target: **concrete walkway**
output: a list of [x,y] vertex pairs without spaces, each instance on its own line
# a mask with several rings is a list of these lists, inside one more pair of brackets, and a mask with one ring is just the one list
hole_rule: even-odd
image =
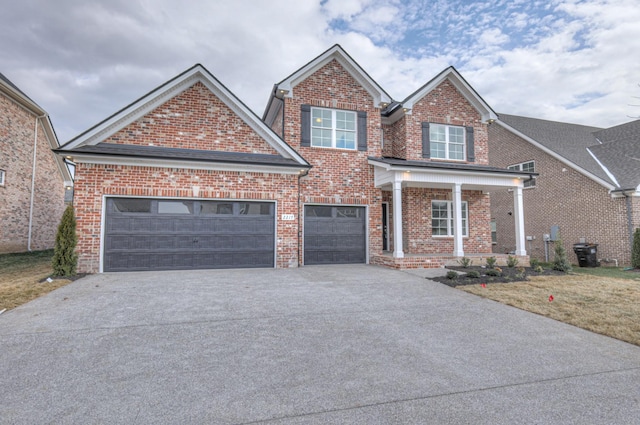
[[640,348],[493,302],[429,281],[417,272],[410,273],[363,265],[279,269],[105,274],[89,276],[19,308],[0,315],[0,424],[248,424],[252,423],[281,424],[640,424]]

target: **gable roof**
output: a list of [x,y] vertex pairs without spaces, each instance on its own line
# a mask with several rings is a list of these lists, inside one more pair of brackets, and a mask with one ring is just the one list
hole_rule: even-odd
[[449,66],[401,102],[403,110],[407,113],[411,113],[411,110],[416,103],[447,79],[451,82],[458,91],[464,96],[466,100],[478,110],[481,114],[483,121],[496,120],[498,117],[494,111],[453,66]]
[[69,141],[59,149],[59,153],[72,152],[82,153],[82,147],[89,146],[95,146],[125,127],[146,115],[155,109],[199,82],[203,84],[250,127],[254,131],[283,157],[293,161],[304,168],[310,167],[307,161],[287,144],[241,101],[206,69],[199,63],[190,68],[142,97]]
[[[29,112],[33,114],[39,121],[43,129],[51,149],[56,149],[60,146],[56,134],[49,116],[46,111],[30,98],[4,75],[0,72],[0,92]],[[73,185],[73,179],[67,165],[61,156],[53,155],[65,185]]]
[[284,96],[291,97],[296,86],[325,65],[335,59],[372,97],[373,103],[377,106],[385,106],[392,102],[392,99],[377,82],[373,80],[365,70],[350,56],[346,52],[339,44],[336,44],[275,85],[273,95],[280,98]]
[[599,143],[593,134],[602,128],[512,115],[500,113],[499,119],[496,123],[529,142],[564,163],[611,190],[617,187],[615,180],[605,171],[596,158],[591,155],[588,148]]
[[614,176],[621,190],[640,190],[640,120],[636,120],[631,122],[595,132],[594,136],[602,143],[588,148],[592,155],[594,155],[605,169]]

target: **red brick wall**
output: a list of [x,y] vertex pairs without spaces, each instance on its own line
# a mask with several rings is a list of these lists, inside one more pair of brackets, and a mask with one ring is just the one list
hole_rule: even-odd
[[[0,169],[5,170],[5,185],[0,187],[0,253],[27,251],[33,163],[33,156],[36,116],[19,106],[11,100],[0,94]],[[38,250],[53,248],[58,224],[64,210],[64,181],[56,163],[42,125],[38,124],[36,167],[31,249]]]
[[[99,270],[101,236],[101,220],[104,195],[114,195],[138,197],[164,197],[168,198],[273,200],[277,202],[276,218],[286,214],[294,214],[297,218],[297,176],[261,173],[227,172],[203,170],[187,170],[171,168],[137,167],[108,165],[79,164],[76,170],[75,195],[74,203],[77,219],[78,247],[79,261],[78,268],[79,272],[95,272]],[[277,221],[277,243],[276,247],[277,267],[296,267],[298,262],[297,239],[298,221]],[[192,188],[195,184],[201,188],[195,197]]]
[[228,107],[221,101],[206,87],[199,82],[135,122],[104,141],[108,143],[143,145],[150,145],[174,148],[271,154],[278,153],[272,148]]
[[[630,246],[627,228],[625,198],[611,198],[606,188],[506,130],[497,123],[489,127],[489,145],[491,166],[504,167],[515,164],[535,160],[536,172],[540,174],[536,181],[536,187],[523,189],[523,197],[525,221],[525,235],[535,237],[535,240],[526,242],[526,248],[531,258],[545,260],[543,234],[549,234],[552,225],[559,225],[564,246],[572,263],[577,263],[577,258],[571,247],[583,237],[588,243],[598,243],[598,258],[617,259],[622,264],[630,264]],[[515,250],[515,231],[514,216],[507,213],[513,211],[513,194],[504,190],[491,193],[491,207],[492,217],[496,220],[498,241],[494,248],[494,252],[503,253]],[[549,244],[549,258],[553,261],[553,244]],[[636,218],[636,226],[640,224]]]
[[[381,190],[374,187],[373,180],[373,167],[367,163],[367,156],[381,156],[381,134],[380,109],[373,105],[373,99],[337,61],[333,60],[293,88],[293,97],[285,97],[285,141],[295,149],[313,166],[308,175],[301,180],[301,190],[303,203],[359,205],[369,205],[369,219],[368,224],[370,253],[380,253],[382,248]],[[368,151],[310,147],[300,147],[301,134],[300,117],[302,104],[330,108],[367,112],[367,137]]]

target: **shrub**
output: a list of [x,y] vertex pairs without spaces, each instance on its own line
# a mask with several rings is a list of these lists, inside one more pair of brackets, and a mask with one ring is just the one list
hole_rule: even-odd
[[457,280],[458,276],[458,273],[452,270],[449,270],[446,275],[447,279],[452,280]]
[[510,255],[509,254],[507,261],[507,267],[512,268],[514,268],[519,262],[518,258],[517,257],[513,257]]
[[531,268],[535,268],[534,269],[538,266],[539,266],[540,262],[538,259],[532,258],[530,260],[530,264]]
[[640,268],[640,228],[637,228],[634,233],[633,241],[632,256],[632,266],[635,268]]
[[480,273],[478,271],[474,270],[470,271],[469,271],[466,276],[470,278],[478,278],[480,277]]
[[466,257],[462,257],[461,259],[457,261],[459,265],[463,267],[464,268],[468,268],[471,264],[472,260]]
[[488,257],[486,260],[486,267],[490,269],[493,269],[495,266],[497,261],[496,257],[495,257],[491,256],[493,257]]
[[536,265],[533,269],[535,273],[540,273],[544,272],[544,270],[542,266],[540,265]]
[[555,242],[555,246],[554,250],[555,256],[553,264],[553,269],[559,271],[567,273],[571,271],[572,267],[570,263],[567,258],[566,250],[565,250],[561,239],[559,239]]
[[501,272],[495,269],[489,269],[486,271],[486,275],[489,276],[500,276],[501,274]]
[[57,231],[54,250],[54,254],[52,260],[53,276],[72,276],[76,274],[77,260],[77,256],[75,249],[77,243],[76,224],[73,208],[70,204],[64,212]]

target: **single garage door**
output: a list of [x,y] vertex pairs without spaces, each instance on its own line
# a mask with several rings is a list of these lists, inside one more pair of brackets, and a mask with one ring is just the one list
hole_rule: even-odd
[[107,198],[105,225],[104,260],[104,271],[166,270],[189,269],[267,267],[274,267],[275,223],[275,203],[264,202],[226,201],[220,200],[206,201],[124,198]]
[[365,208],[349,206],[326,206],[306,205],[305,209],[304,226],[304,261],[305,265],[323,264],[366,263],[366,235]]

